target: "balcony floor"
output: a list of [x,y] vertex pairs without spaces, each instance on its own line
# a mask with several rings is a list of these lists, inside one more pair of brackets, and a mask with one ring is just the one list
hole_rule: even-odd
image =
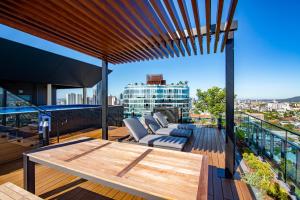
[[[213,128],[197,128],[189,144],[185,147],[185,151],[194,153],[208,155],[209,169],[208,199],[252,199],[252,196],[246,184],[239,180],[239,173],[235,175],[235,180],[224,179],[224,168],[225,164],[224,149],[225,142],[223,133]],[[36,192],[41,198],[50,199],[105,199],[116,199],[129,200],[142,199],[132,195],[107,187],[84,180],[37,164],[36,169]],[[7,164],[0,165],[0,184],[7,182],[11,182],[21,187],[23,186],[23,177],[22,160],[18,160]],[[66,135],[61,138],[61,141],[78,138],[79,137],[86,136],[95,138],[99,137],[100,130],[90,131],[78,132]],[[109,131],[109,139],[112,140],[126,135],[128,132],[126,128],[122,127]]]

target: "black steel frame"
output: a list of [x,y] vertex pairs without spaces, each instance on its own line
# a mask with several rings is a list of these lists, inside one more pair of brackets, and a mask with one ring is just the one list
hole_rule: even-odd
[[108,127],[107,123],[108,113],[108,62],[104,60],[102,62],[102,82],[101,87],[102,108],[102,139],[108,140]]
[[235,157],[236,141],[234,129],[234,32],[230,32],[226,44],[225,58],[226,62],[225,64],[226,66],[226,121],[226,135],[225,156],[225,176],[228,178],[233,178],[235,171]]

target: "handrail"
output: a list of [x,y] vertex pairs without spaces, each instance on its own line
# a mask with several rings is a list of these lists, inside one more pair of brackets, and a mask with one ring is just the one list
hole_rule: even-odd
[[300,136],[300,134],[292,131],[285,128],[271,123],[267,121],[261,119],[257,117],[251,115],[247,113],[240,111],[239,112],[241,113],[256,119],[268,124],[272,126],[276,126],[275,127],[283,130],[289,132],[298,136]]
[[258,126],[258,128],[260,128],[266,131],[267,131],[275,137],[279,138],[280,139],[285,141],[294,147],[300,150],[300,146],[295,143],[285,139],[285,138],[272,132],[272,130],[267,129],[263,127],[260,127],[260,125],[253,122],[249,122],[251,123]]
[[59,122],[58,118],[55,117],[50,115],[51,114],[48,114],[47,110],[41,108],[29,102],[25,99],[6,89],[1,86],[1,87],[7,91],[8,91],[12,94],[15,99],[23,101],[29,104],[28,106],[29,106],[34,109],[41,113],[42,113],[52,118],[55,123],[56,121],[56,125],[57,131],[56,133],[57,137],[57,142],[59,142],[60,133],[58,129],[58,126]]

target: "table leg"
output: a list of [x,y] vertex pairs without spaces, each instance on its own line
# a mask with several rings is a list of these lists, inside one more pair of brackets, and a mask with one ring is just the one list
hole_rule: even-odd
[[24,154],[23,156],[23,160],[24,180],[24,189],[34,194],[35,194],[35,163],[31,161],[30,161],[28,156]]

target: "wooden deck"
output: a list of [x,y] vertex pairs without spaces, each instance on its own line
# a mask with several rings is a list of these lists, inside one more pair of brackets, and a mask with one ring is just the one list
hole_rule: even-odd
[[[236,174],[236,180],[229,180],[224,178],[224,167],[225,163],[224,150],[224,135],[216,129],[208,128],[198,128],[195,132],[190,144],[186,146],[185,151],[190,151],[193,153],[208,155],[209,169],[209,184],[208,189],[209,199],[252,199],[251,194],[246,184],[239,180],[239,174]],[[36,193],[41,197],[47,199],[125,199],[142,199],[132,195],[107,187],[84,180],[40,165],[36,166]],[[7,182],[11,182],[23,188],[23,180],[22,159],[11,163],[5,164],[0,166],[0,184]],[[61,141],[87,136],[96,138],[99,137],[100,131],[95,129],[94,131],[80,132],[74,133],[64,137]],[[115,139],[124,136],[129,132],[123,127],[109,131],[110,139]]]

